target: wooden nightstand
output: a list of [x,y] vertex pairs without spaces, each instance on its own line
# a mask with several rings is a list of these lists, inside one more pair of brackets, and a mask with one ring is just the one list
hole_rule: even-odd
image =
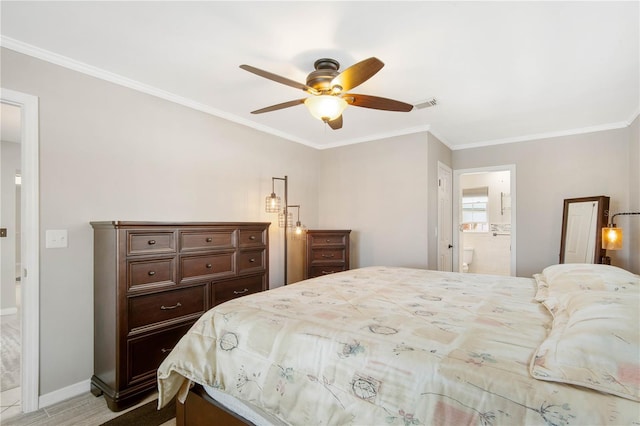
[[306,234],[305,278],[306,279],[333,273],[348,270],[349,266],[350,242],[350,234],[351,230],[308,230]]

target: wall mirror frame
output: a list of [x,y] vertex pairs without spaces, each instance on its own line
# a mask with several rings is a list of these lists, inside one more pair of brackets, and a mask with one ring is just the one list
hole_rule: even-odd
[[602,263],[602,258],[606,255],[606,251],[601,248],[601,229],[607,225],[610,197],[606,196],[592,196],[579,198],[565,199],[564,204],[559,263]]

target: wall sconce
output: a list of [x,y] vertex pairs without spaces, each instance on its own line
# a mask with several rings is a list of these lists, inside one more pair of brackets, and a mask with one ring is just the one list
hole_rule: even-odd
[[[623,245],[623,233],[621,228],[617,228],[614,220],[616,216],[623,215],[640,215],[640,212],[624,212],[622,213],[617,213],[612,216],[610,222],[608,226],[602,229],[602,248],[606,250],[618,250],[622,249]],[[610,264],[610,259],[607,255],[603,259],[603,263]]]

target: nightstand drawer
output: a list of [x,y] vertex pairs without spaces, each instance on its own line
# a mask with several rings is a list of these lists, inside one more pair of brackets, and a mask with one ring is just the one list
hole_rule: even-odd
[[175,257],[136,261],[129,260],[127,263],[127,286],[128,290],[139,290],[143,287],[159,285],[175,285],[175,268],[176,262]]
[[182,231],[180,234],[180,247],[181,251],[188,251],[214,249],[222,249],[235,247],[234,230],[232,229],[219,231],[215,230],[205,231]]
[[165,232],[160,231],[150,232],[143,232],[127,231],[127,255],[152,254],[170,253],[176,251],[175,236],[174,232],[169,231]]
[[131,331],[147,326],[194,315],[198,316],[203,314],[206,310],[206,285],[198,286],[152,294],[132,297],[128,298],[128,329]]
[[308,278],[311,278],[330,274],[344,271],[348,269],[345,265],[326,265],[322,266],[314,266],[310,267],[310,274]]
[[313,247],[332,245],[332,246],[339,245],[344,246],[346,245],[346,241],[349,236],[348,234],[340,233],[323,233],[318,235],[310,234],[309,237],[309,243]]
[[214,283],[212,293],[213,296],[212,305],[217,305],[226,301],[254,293],[262,291],[264,283],[264,274],[255,276]]
[[181,257],[181,282],[197,279],[208,279],[235,274],[235,252],[227,252],[223,253],[197,256],[185,256]]
[[239,273],[264,270],[265,266],[265,249],[260,250],[244,251],[239,254],[238,261],[238,267]]
[[310,262],[313,264],[320,263],[333,262],[331,263],[342,262],[342,264],[345,260],[345,248],[311,248],[311,257]]
[[133,384],[155,376],[157,369],[162,362],[180,339],[191,327],[195,321],[187,324],[128,340],[127,343],[128,360],[127,371],[127,385]]

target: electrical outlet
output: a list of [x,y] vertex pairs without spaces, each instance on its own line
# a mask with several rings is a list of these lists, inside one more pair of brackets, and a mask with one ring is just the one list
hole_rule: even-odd
[[46,230],[45,241],[45,248],[64,248],[68,247],[68,235],[67,230]]

